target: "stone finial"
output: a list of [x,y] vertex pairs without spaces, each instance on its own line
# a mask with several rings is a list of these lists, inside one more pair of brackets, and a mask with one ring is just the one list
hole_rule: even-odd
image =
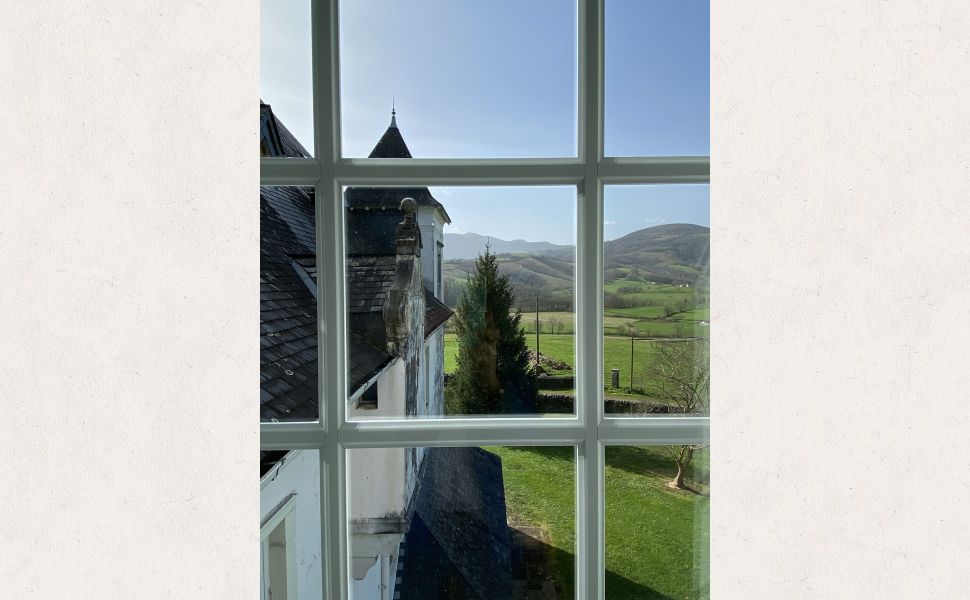
[[402,200],[400,208],[405,218],[397,225],[395,233],[396,261],[396,270],[394,279],[387,293],[384,309],[384,318],[388,351],[394,356],[403,356],[419,347],[423,332],[424,314],[424,299],[421,274],[421,235],[416,219],[417,202],[409,197]]
[[404,219],[397,226],[395,234],[395,243],[398,257],[406,255],[420,256],[421,250],[421,240],[420,231],[416,221],[416,214],[417,202],[412,198],[408,197],[403,199],[400,205],[400,209],[404,212]]
[[412,221],[416,210],[417,204],[415,199],[411,197],[407,197],[402,200],[400,205],[400,209],[405,213],[405,217],[406,221],[409,217]]

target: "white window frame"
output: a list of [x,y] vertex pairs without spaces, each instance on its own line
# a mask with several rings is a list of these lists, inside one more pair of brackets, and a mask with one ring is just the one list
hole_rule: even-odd
[[[323,576],[322,599],[348,599],[347,506],[346,451],[353,448],[386,447],[511,445],[558,445],[575,447],[576,467],[576,598],[603,599],[605,576],[604,539],[604,448],[610,445],[709,444],[709,417],[624,418],[604,415],[602,370],[603,352],[603,184],[684,184],[709,182],[709,157],[604,157],[603,130],[604,0],[578,0],[578,75],[577,158],[483,159],[371,159],[341,158],[338,0],[310,0],[313,56],[314,159],[261,158],[261,185],[313,185],[316,189],[318,292],[318,332],[320,421],[312,423],[260,423],[262,450],[316,449],[320,451]],[[346,422],[346,351],[343,206],[341,188],[351,185],[501,186],[546,185],[573,185],[577,187],[576,320],[577,352],[576,414],[570,418],[479,418]]]

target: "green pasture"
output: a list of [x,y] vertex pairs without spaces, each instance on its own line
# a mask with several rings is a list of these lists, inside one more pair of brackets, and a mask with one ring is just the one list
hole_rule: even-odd
[[[604,368],[603,381],[610,392],[610,369],[615,368],[620,369],[620,389],[616,393],[623,395],[631,389],[630,371],[631,343],[629,337],[608,336],[604,338]],[[573,375],[575,367],[575,336],[571,334],[540,334],[540,349],[541,353],[566,363],[569,368],[559,371],[550,371],[551,375]],[[636,339],[632,345],[633,361],[633,389],[640,390],[644,388],[646,381],[646,374],[656,355],[655,341]],[[455,334],[445,333],[445,373],[453,373],[457,367],[457,342]],[[529,348],[535,350],[535,336],[526,336]]]
[[[611,447],[605,452],[606,522],[606,593],[609,600],[707,598],[709,594],[708,574],[709,500],[708,493],[709,463],[707,450],[699,451],[687,473],[687,483],[694,491],[673,491],[664,486],[676,473],[672,447],[660,446],[634,447]],[[544,527],[549,537],[548,554],[560,598],[572,598],[574,594],[575,544],[575,461],[573,449],[560,447],[487,447],[502,459],[508,518],[510,522]]]

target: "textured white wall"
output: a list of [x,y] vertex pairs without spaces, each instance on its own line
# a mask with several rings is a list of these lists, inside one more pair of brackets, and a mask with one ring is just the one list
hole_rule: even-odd
[[292,547],[288,539],[287,549],[296,548],[297,600],[318,600],[322,589],[320,514],[319,477],[320,473],[319,454],[316,450],[289,451],[281,464],[269,470],[260,483],[260,522],[291,493],[295,493],[295,506],[287,518],[295,520],[296,535]]
[[437,248],[437,242],[443,242],[443,222],[440,217],[440,212],[436,207],[426,206],[418,206],[416,217],[421,232],[422,246],[421,252],[422,276],[425,287],[434,293],[436,289],[438,269],[436,268]]
[[401,516],[405,508],[405,449],[401,448],[355,449],[348,454],[348,470],[351,480],[351,494],[352,501],[348,507],[348,512],[351,518],[381,518],[387,516]]

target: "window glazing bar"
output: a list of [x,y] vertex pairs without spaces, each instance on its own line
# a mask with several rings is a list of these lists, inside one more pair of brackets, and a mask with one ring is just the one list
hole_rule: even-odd
[[324,435],[319,422],[312,422],[302,423],[260,423],[260,450],[318,449],[324,445]]
[[[344,267],[342,227],[343,217],[341,193],[333,177],[333,166],[340,154],[339,71],[339,25],[337,0],[311,0],[313,107],[315,152],[319,167],[319,178],[315,192],[316,244],[316,262],[318,266],[317,320],[318,324],[318,393],[321,422],[325,430],[334,431],[342,416],[340,409],[345,392],[344,277]],[[343,499],[345,463],[334,434],[324,437],[324,445],[320,463],[322,567],[321,597],[326,600],[340,600],[347,597],[348,584],[347,559],[344,550],[346,535],[346,504]]]
[[708,417],[624,417],[603,419],[598,428],[598,438],[602,443],[612,445],[658,445],[699,444],[708,445],[710,441],[710,422]]
[[577,538],[576,583],[577,597],[593,600],[603,600],[605,573],[603,543],[603,451],[598,439],[598,426],[602,413],[601,387],[602,307],[601,279],[602,233],[602,186],[598,178],[598,166],[603,153],[603,0],[578,0],[579,48],[578,149],[584,164],[584,176],[579,188],[577,223],[577,354],[577,407],[585,426],[585,437],[577,456]]
[[344,185],[383,185],[406,184],[439,185],[574,185],[583,178],[583,165],[574,159],[564,160],[493,160],[375,159],[341,160],[335,167],[336,178]]
[[598,165],[598,176],[603,183],[610,184],[678,183],[708,183],[710,176],[710,157],[678,157],[632,158],[608,157],[601,160]]
[[320,177],[320,167],[316,160],[305,159],[260,158],[260,179],[261,185],[314,185]]

